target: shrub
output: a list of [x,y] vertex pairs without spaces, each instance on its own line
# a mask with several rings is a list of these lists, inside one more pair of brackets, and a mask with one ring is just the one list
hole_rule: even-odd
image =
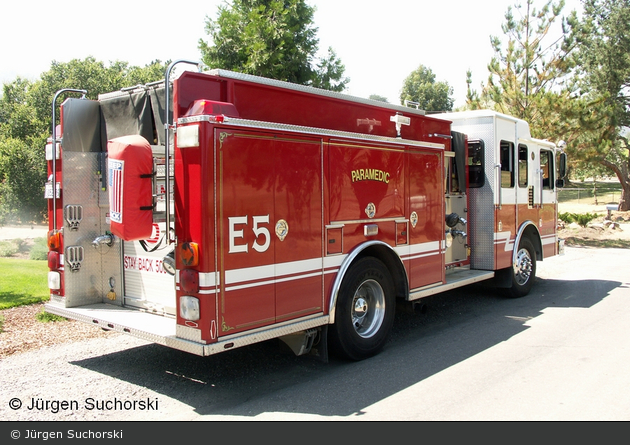
[[585,227],[593,220],[597,218],[598,216],[597,214],[587,213],[585,214],[576,214],[575,216],[575,220],[580,226]]
[[0,257],[8,257],[12,256],[18,252],[19,250],[16,244],[12,241],[0,241]]
[[34,260],[47,260],[48,249],[46,239],[42,237],[34,239],[35,243],[31,249],[29,253],[29,259]]
[[567,212],[563,212],[558,214],[558,218],[566,223],[572,223],[574,222],[578,224],[583,227],[586,227],[590,222],[598,217],[598,214],[591,213],[581,214]]
[[558,213],[558,218],[566,223],[570,223],[574,222],[573,214],[569,212],[565,212],[561,213]]

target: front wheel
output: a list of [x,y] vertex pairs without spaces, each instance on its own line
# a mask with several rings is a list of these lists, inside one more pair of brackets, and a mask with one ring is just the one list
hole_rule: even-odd
[[394,288],[389,270],[379,259],[367,257],[359,260],[349,269],[340,288],[337,301],[335,321],[330,330],[330,342],[331,350],[339,355],[352,360],[359,360],[372,356],[381,350],[385,343],[394,321],[395,301]]
[[509,292],[510,296],[516,298],[525,296],[530,292],[535,278],[536,270],[536,260],[534,247],[529,239],[523,239],[519,245],[515,260],[511,268],[512,283]]

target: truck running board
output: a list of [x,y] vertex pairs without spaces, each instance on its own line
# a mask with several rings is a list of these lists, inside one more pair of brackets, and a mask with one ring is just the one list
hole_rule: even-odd
[[209,344],[201,343],[176,336],[176,318],[163,316],[128,308],[102,303],[70,308],[64,308],[50,303],[45,305],[45,310],[50,313],[90,324],[100,328],[128,334],[147,341],[202,356],[213,355],[217,353],[311,329],[328,324],[330,318],[321,314],[240,333],[221,338],[218,342]]
[[455,268],[446,272],[446,283],[430,286],[413,291],[411,291],[408,300],[411,301],[426,297],[432,295],[450,290],[467,285],[493,278],[495,274],[495,271],[476,270],[472,270],[468,268]]

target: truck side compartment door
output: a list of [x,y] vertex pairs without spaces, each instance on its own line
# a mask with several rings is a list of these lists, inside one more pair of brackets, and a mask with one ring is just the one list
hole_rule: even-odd
[[320,311],[322,307],[322,232],[321,195],[322,191],[321,142],[316,139],[285,138],[277,134],[236,130],[217,130],[218,232],[220,292],[218,308],[219,322],[219,337]]

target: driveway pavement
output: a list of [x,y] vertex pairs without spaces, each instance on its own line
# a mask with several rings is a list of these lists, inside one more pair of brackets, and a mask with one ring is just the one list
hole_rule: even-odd
[[23,239],[33,239],[46,236],[48,230],[48,226],[36,225],[22,225],[18,226],[16,225],[12,226],[8,225],[6,226],[0,226],[0,240]]

